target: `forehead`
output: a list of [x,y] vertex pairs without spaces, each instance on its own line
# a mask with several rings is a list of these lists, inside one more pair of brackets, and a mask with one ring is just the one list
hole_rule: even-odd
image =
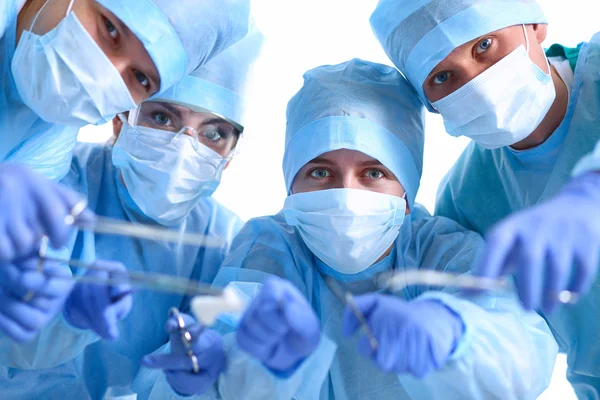
[[142,104],[140,108],[140,114],[147,117],[150,114],[154,114],[158,112],[162,112],[167,113],[171,116],[187,120],[192,119],[195,121],[213,120],[218,119],[217,123],[224,123],[228,122],[208,111],[202,111],[182,105],[169,102],[159,101],[149,101]]
[[340,165],[352,165],[368,163],[382,165],[378,160],[366,154],[359,151],[346,149],[339,149],[327,152],[311,160],[308,164],[322,163]]

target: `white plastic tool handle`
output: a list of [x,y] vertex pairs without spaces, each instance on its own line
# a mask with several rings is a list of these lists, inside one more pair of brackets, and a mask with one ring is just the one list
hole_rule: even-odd
[[240,313],[244,311],[246,307],[245,302],[241,299],[236,290],[230,287],[226,287],[221,296],[197,296],[192,299],[190,307],[192,312],[197,320],[205,326],[210,327],[214,325],[218,316],[224,313]]

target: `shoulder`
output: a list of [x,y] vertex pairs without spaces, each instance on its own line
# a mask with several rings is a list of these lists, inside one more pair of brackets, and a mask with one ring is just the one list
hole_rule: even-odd
[[77,143],[74,150],[69,171],[65,177],[61,182],[66,185],[85,194],[88,192],[88,187],[91,181],[96,181],[95,177],[101,177],[104,173],[107,165],[112,166],[111,157],[111,152],[112,146],[106,144],[88,143]]

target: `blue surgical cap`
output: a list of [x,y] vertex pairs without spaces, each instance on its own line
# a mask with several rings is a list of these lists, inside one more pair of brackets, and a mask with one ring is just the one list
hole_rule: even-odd
[[423,91],[423,84],[432,70],[456,48],[483,35],[511,26],[523,24],[548,23],[536,0],[381,0],[370,18],[371,25],[376,37],[395,66],[403,73],[416,89],[419,95],[430,111],[434,111]]
[[424,109],[414,90],[395,68],[359,59],[355,59],[338,65],[319,67],[304,73],[304,85],[288,104],[287,111],[286,143],[283,165],[286,187],[289,194],[296,174],[305,164],[322,154],[335,150],[344,149],[359,151],[379,161],[394,174],[406,190],[409,205],[413,205],[419,186],[422,172],[424,141]]
[[161,81],[160,93],[171,87],[192,71],[202,65],[247,34],[250,17],[250,0],[95,0],[118,17],[137,37],[144,45],[158,70]]
[[244,94],[252,66],[258,57],[265,39],[263,35],[253,26],[248,34],[242,39],[230,47],[203,66],[199,68],[166,92],[156,98],[156,100],[164,100],[186,106],[200,112],[204,111],[212,113],[224,118],[237,125],[237,128],[241,131],[245,125],[244,116],[245,105]]

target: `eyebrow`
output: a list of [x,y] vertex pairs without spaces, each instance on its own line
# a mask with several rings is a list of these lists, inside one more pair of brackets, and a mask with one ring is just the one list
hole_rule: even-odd
[[164,103],[160,102],[159,105],[167,110],[172,113],[181,120],[183,120],[183,115],[181,111],[176,107],[168,103]]
[[325,158],[321,157],[317,157],[308,162],[307,165],[310,164],[320,164],[331,165],[335,165],[336,163],[329,160]]
[[361,163],[360,162],[360,166],[381,166],[385,168],[385,167],[380,161],[376,160],[367,160],[369,161],[365,161]]

